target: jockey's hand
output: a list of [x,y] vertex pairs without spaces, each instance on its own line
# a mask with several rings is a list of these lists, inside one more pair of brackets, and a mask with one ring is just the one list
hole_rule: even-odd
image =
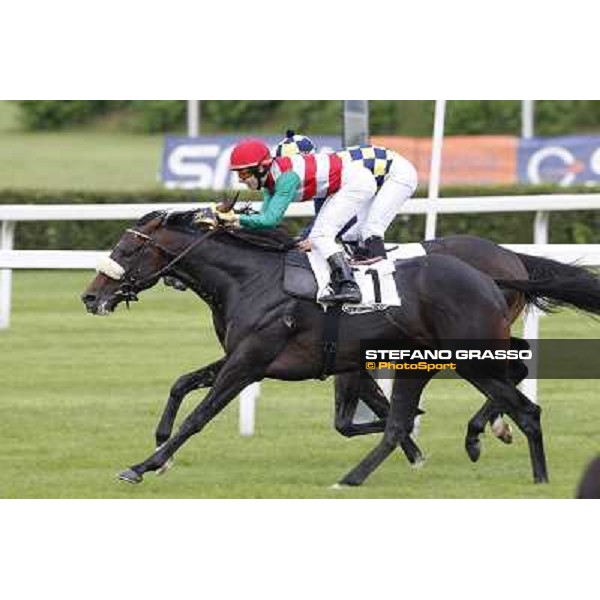
[[213,229],[217,227],[218,223],[217,220],[213,214],[210,214],[202,212],[197,214],[194,218],[193,222],[196,224],[203,224],[208,225],[209,229]]
[[310,240],[307,238],[305,239],[300,241],[296,244],[296,248],[304,252],[310,252],[312,248],[312,244]]
[[223,225],[227,227],[238,228],[240,227],[239,219],[239,215],[232,210],[226,212],[221,212],[217,211],[215,214],[219,224]]

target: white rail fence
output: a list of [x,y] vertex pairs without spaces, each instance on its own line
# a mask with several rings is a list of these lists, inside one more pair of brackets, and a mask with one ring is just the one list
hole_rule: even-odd
[[[35,221],[134,220],[154,210],[187,210],[209,205],[184,203],[180,204],[116,204],[92,205],[0,205],[0,329],[8,328],[10,320],[13,269],[93,269],[107,251],[52,251],[14,250],[14,231],[16,222]],[[600,210],[600,194],[557,194],[555,195],[446,198],[434,201],[419,199],[412,199],[406,202],[402,210],[402,214],[426,214],[432,210],[439,214],[511,212],[535,212],[533,235],[534,244],[516,245],[506,245],[510,250],[585,265],[600,265],[600,245],[564,245],[548,244],[549,213],[555,211]],[[251,435],[254,430],[255,403],[260,392],[259,384],[253,384],[240,395],[240,432],[244,435]],[[535,340],[539,334],[539,312],[535,310],[530,312],[525,320],[524,337]],[[309,202],[290,205],[286,217],[310,217],[314,212]],[[524,392],[532,399],[537,399],[537,380],[529,379],[524,382]]]

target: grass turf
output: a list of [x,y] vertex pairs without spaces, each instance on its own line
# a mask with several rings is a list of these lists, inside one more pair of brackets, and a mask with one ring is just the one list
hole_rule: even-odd
[[163,188],[159,176],[164,135],[160,134],[154,135],[133,134],[82,128],[52,132],[29,132],[21,129],[18,122],[18,107],[10,101],[0,101],[0,186],[6,188],[60,190],[75,189],[79,190],[132,191]]
[[[0,440],[0,497],[13,498],[571,498],[584,465],[599,450],[600,411],[595,380],[539,382],[551,483],[543,486],[532,485],[526,441],[518,432],[513,446],[505,446],[486,434],[480,463],[470,463],[462,447],[466,420],[481,404],[483,397],[461,381],[435,381],[426,389],[426,411],[419,442],[429,459],[423,470],[411,470],[399,452],[388,460],[361,488],[339,491],[328,488],[372,448],[379,436],[344,439],[332,429],[332,382],[264,382],[258,407],[256,436],[248,438],[239,437],[237,400],[178,452],[174,468],[161,479],[149,473],[138,487],[114,481],[115,472],[146,457],[153,450],[153,434],[171,383],[179,375],[217,358],[220,354],[205,306],[190,293],[178,293],[161,285],[145,293],[129,313],[121,306],[110,319],[88,316],[78,298],[93,274],[81,271],[61,272],[14,272],[12,327],[0,333]],[[566,312],[542,320],[544,337],[595,337],[600,326],[584,316]],[[181,416],[203,397],[202,390],[192,393],[183,404]]]

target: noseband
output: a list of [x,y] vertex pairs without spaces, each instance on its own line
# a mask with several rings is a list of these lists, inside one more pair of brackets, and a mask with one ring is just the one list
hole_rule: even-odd
[[[126,270],[112,259],[108,259],[98,270],[113,279],[122,280],[121,286],[115,291],[115,295],[121,296],[129,309],[129,302],[138,301],[137,294],[150,282],[163,276],[170,269],[217,230],[208,231],[204,236],[195,240],[179,253],[175,254],[161,245],[152,236],[134,229],[127,229],[125,233],[130,233],[145,241],[135,250],[138,255],[135,262]],[[170,260],[166,265],[142,279],[138,279],[139,263],[142,257],[141,252],[149,243]]]

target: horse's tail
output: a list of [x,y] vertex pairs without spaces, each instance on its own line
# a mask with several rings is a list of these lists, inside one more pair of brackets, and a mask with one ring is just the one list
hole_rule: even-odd
[[523,293],[528,304],[533,304],[545,312],[552,312],[563,307],[572,307],[600,316],[600,278],[593,270],[580,266],[562,263],[551,259],[522,254],[518,254],[529,275],[529,280],[518,280],[496,279],[496,283],[501,287],[518,291]]

